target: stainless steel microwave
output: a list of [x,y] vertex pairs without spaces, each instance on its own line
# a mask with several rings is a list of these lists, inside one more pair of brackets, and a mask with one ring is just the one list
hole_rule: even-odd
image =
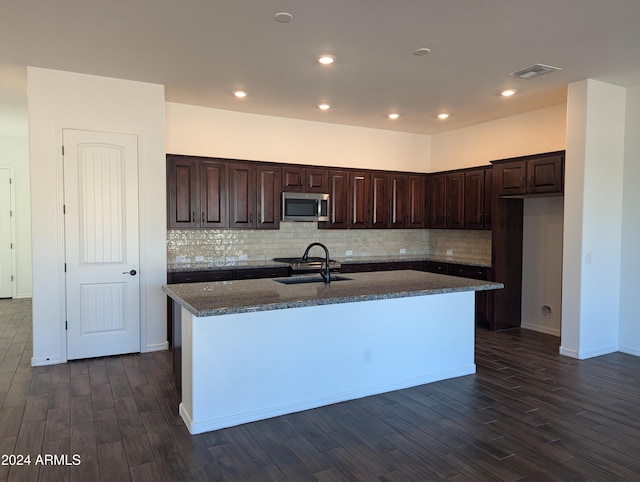
[[329,198],[329,194],[306,193],[282,192],[282,221],[328,221],[329,205],[328,207]]

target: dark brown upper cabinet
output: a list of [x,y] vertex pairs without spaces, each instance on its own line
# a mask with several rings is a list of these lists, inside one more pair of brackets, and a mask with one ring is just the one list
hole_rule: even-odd
[[329,192],[330,196],[329,201],[330,211],[329,220],[326,226],[332,229],[345,229],[349,227],[349,172],[340,170],[331,170],[328,175],[329,185]]
[[504,197],[513,196],[518,197],[534,195],[559,195],[563,193],[564,181],[564,151],[497,161],[493,161],[495,180],[497,184],[498,195]]
[[371,175],[370,187],[371,193],[371,199],[370,203],[371,207],[371,227],[374,228],[384,229],[389,227],[389,215],[390,211],[389,192],[389,177],[386,173],[380,172],[373,172]]
[[280,168],[272,165],[247,162],[233,162],[228,165],[229,173],[229,227],[233,228],[262,229],[279,229],[280,215]]
[[491,210],[492,200],[491,196],[492,180],[492,171],[490,167],[470,170],[464,172],[464,229],[491,229]]
[[226,192],[227,178],[226,161],[214,159],[203,160],[201,158],[186,156],[167,156],[167,167],[168,225],[169,229],[184,228],[222,228],[227,227]]
[[365,171],[357,172],[349,172],[349,228],[371,228],[371,216],[372,212],[371,205],[371,174]]
[[429,199],[429,227],[434,228],[460,229],[464,227],[464,172],[452,172],[450,173],[441,173],[429,177],[428,185]]
[[390,216],[389,226],[393,228],[424,228],[426,225],[426,202],[425,198],[426,184],[426,175],[416,174],[391,173],[388,175],[389,181],[389,200],[388,204],[389,208]]
[[393,228],[403,228],[407,227],[409,214],[408,197],[409,193],[408,182],[408,178],[406,175],[393,173],[389,175],[389,181],[390,215],[389,225]]
[[256,186],[257,190],[256,209],[257,216],[256,221],[256,229],[278,229],[281,217],[281,198],[280,194],[281,178],[281,168],[277,166],[267,164],[265,165],[257,165],[256,170]]
[[305,167],[292,165],[293,166],[282,166],[282,191],[289,192],[328,193],[328,170],[324,168]]
[[407,176],[407,183],[408,189],[406,201],[407,210],[406,217],[406,227],[411,228],[424,228],[426,225],[426,201],[425,197],[426,185],[426,179],[424,175],[413,175],[411,174]]

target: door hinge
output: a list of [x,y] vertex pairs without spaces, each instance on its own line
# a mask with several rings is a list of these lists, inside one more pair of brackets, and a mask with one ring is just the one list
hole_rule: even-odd
[[13,283],[14,279],[14,277],[12,274],[11,276],[11,280]]
[[68,264],[64,263],[64,271],[66,274],[67,270],[67,265]]
[[66,214],[66,206],[67,205],[63,204],[63,215]]
[[13,243],[10,243],[10,248],[12,251],[13,247]]
[[65,319],[65,330],[68,330],[68,323]]
[[64,144],[63,146],[62,144],[61,149],[62,156],[64,156]]

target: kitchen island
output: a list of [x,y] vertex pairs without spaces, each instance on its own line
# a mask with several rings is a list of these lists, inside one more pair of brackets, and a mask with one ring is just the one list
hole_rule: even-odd
[[162,288],[181,308],[182,353],[182,400],[179,412],[191,434],[199,433],[356,398],[474,373],[474,292],[503,288],[496,283],[407,270],[401,271],[348,274],[349,280],[321,283],[283,284],[273,279],[243,280],[169,285]]

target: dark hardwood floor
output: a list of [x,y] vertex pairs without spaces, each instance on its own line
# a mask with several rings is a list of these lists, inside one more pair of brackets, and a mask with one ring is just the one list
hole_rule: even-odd
[[[12,462],[10,455],[31,456],[31,466],[0,465],[0,480],[145,481],[175,480],[402,481],[461,480],[610,481],[640,480],[640,358],[618,353],[583,361],[558,356],[558,338],[518,329],[506,332],[477,331],[477,374],[370,397],[191,437],[177,414],[179,398],[173,387],[170,352],[128,355],[79,361],[45,367],[31,367],[31,300],[0,300],[0,455],[5,463]],[[52,462],[67,462],[72,465],[43,465],[45,455],[59,457]]]

